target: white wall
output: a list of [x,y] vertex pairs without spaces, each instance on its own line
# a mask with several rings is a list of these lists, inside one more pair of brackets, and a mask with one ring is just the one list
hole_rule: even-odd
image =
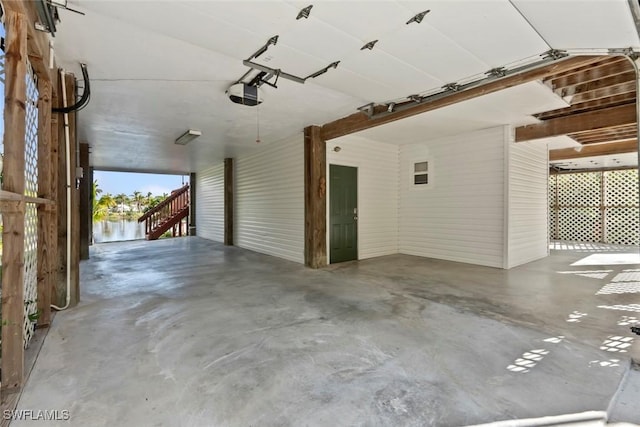
[[[505,145],[508,140],[508,127],[498,127],[418,144],[400,146],[400,213],[399,252],[407,254],[502,268],[505,242],[504,210],[505,202]],[[429,184],[425,186],[413,186],[413,162],[429,161]]]
[[223,242],[224,236],[224,163],[220,164],[196,173],[196,234],[201,237],[219,242]]
[[[399,146],[386,144],[351,135],[327,143],[327,179],[329,183],[329,164],[358,167],[358,259],[362,259],[398,253],[398,200]],[[330,223],[329,214],[330,188],[327,188],[327,224]],[[337,145],[342,149],[338,153],[333,150]],[[331,247],[327,242],[327,251]],[[331,227],[327,227],[328,234]]]
[[546,145],[534,142],[510,143],[508,147],[508,238],[507,244],[508,248],[505,263],[506,268],[510,268],[548,256],[548,150]]
[[240,247],[302,263],[304,262],[304,155],[303,132],[288,140],[270,144],[247,155],[234,159],[234,244]]

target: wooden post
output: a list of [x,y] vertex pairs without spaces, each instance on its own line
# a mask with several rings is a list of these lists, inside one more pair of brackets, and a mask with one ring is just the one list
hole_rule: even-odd
[[190,176],[189,189],[190,193],[189,198],[189,214],[188,235],[196,235],[196,177],[196,173],[191,173]]
[[321,128],[317,126],[310,126],[304,129],[305,192],[305,264],[312,268],[319,268],[327,265],[326,235],[326,142],[321,136]]
[[79,254],[80,260],[84,260],[89,259],[89,249],[91,233],[91,193],[92,183],[89,171],[89,145],[83,142],[80,146],[80,166],[83,170],[83,176],[80,181],[79,197],[80,229],[79,237],[80,241]]
[[233,182],[233,158],[225,158],[224,161],[224,245],[234,245],[233,233],[234,223],[233,225],[234,214]]
[[[3,391],[16,391],[22,386],[24,373],[24,354],[23,333],[24,311],[24,254],[25,202],[3,202],[2,206],[3,220],[2,289],[2,352],[1,366]],[[27,55],[27,18],[23,15],[8,10],[6,17],[5,89],[4,132],[4,161],[3,190],[23,195],[25,188],[26,67]]]
[[[54,266],[51,249],[55,245],[50,232],[52,223],[54,218],[52,205],[38,205],[38,253],[37,257],[38,263],[37,288],[38,294],[37,303],[39,316],[37,323],[38,327],[48,326],[50,322],[51,291],[53,278],[52,273]],[[52,200],[51,187],[52,172],[51,163],[52,152],[51,145],[51,82],[46,80],[39,80],[38,123],[38,197]]]
[[[60,242],[58,234],[61,210],[60,194],[64,194],[64,190],[59,190],[58,186],[60,181],[59,176],[59,161],[60,149],[59,145],[60,137],[61,122],[59,114],[52,114],[50,127],[51,145],[51,172],[50,189],[51,197],[55,204],[52,214],[52,219],[49,230],[50,237],[52,244],[49,255],[51,264],[51,268],[50,273],[51,277],[50,290],[52,302],[60,303],[56,298],[58,286],[60,279],[60,261],[59,254],[64,250],[64,246],[60,247]],[[51,76],[52,100],[52,107],[59,107],[60,105],[58,93],[60,92],[60,85],[59,74],[56,72],[52,72]]]

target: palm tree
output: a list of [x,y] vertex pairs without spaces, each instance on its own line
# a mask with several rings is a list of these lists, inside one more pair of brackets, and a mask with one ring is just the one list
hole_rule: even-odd
[[125,194],[121,193],[117,195],[116,195],[114,199],[119,206],[121,215],[125,214],[124,213],[124,204],[129,202],[128,196]]
[[131,197],[132,201],[136,204],[137,211],[140,212],[141,210],[141,204],[143,203],[145,199],[141,192],[137,191],[134,191]]
[[94,205],[93,216],[94,221],[100,221],[104,219],[108,215],[109,209],[117,205],[116,202],[111,194],[107,193],[101,197]]

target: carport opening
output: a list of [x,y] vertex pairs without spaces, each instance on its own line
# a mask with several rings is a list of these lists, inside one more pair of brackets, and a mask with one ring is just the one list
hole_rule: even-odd
[[179,175],[103,171],[94,171],[91,193],[92,243],[101,243],[147,239],[151,240],[188,235],[189,223],[189,176]]

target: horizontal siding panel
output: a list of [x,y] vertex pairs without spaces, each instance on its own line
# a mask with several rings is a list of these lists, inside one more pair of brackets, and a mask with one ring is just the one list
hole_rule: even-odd
[[[331,164],[358,167],[358,258],[363,259],[398,253],[398,207],[399,149],[397,145],[386,144],[351,135],[327,144],[327,175]],[[327,207],[329,209],[330,191],[329,187],[327,198]],[[336,146],[340,146],[341,150],[336,152],[332,149]]]
[[546,145],[533,142],[525,143],[509,144],[509,181],[508,264],[509,268],[545,257],[548,253],[548,155]]
[[[504,178],[505,128],[499,127],[413,145],[401,146],[400,151],[400,179],[399,252],[407,254],[496,267],[503,267],[504,245]],[[417,188],[412,184],[413,162],[429,160],[429,183],[427,187]]]
[[249,155],[237,158],[234,165],[235,191],[234,239],[237,246],[301,263],[304,263],[304,154],[303,137],[302,133],[294,138],[265,146]]
[[224,164],[217,165],[197,173],[196,174],[196,234],[201,237],[219,242],[223,242],[224,236]]

